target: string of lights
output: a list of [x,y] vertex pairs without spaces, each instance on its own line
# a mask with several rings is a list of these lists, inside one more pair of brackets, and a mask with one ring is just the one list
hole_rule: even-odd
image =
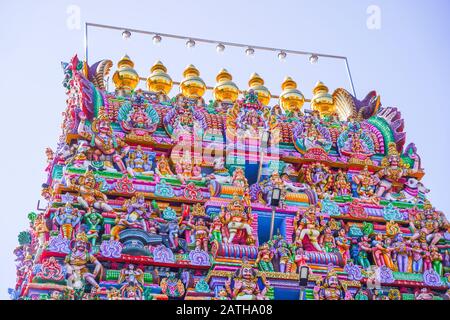
[[127,39],[131,38],[133,33],[142,34],[152,36],[153,44],[158,45],[162,42],[164,38],[171,38],[185,41],[186,48],[194,48],[198,43],[211,44],[215,45],[217,53],[223,53],[227,47],[243,48],[246,55],[249,56],[254,56],[257,50],[275,52],[279,60],[286,60],[289,55],[298,55],[307,56],[310,63],[314,64],[318,63],[320,58],[336,59],[344,61],[353,96],[357,97],[349,65],[348,58],[344,56],[313,52],[277,48],[253,45],[222,41],[171,34],[122,27],[86,22],[85,25],[85,37],[84,41],[85,47],[85,59],[88,63],[89,53],[88,28],[97,28],[113,30],[121,32],[122,38]]

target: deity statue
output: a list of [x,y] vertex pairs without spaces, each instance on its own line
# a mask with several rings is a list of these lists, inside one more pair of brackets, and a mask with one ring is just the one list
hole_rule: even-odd
[[317,194],[320,198],[324,198],[328,194],[331,189],[333,185],[333,176],[329,168],[325,165],[321,163],[314,163],[306,169],[305,177],[306,181],[309,185]]
[[335,252],[336,250],[336,244],[335,239],[333,235],[332,229],[329,227],[324,228],[324,232],[320,235],[319,240],[319,245],[323,248],[325,252]]
[[431,253],[427,244],[426,243],[422,243],[421,245],[422,253],[423,268],[423,272],[432,269],[432,264]]
[[401,178],[409,176],[414,174],[418,172],[419,166],[418,156],[415,153],[411,156],[414,161],[414,169],[408,169],[401,158],[399,153],[396,148],[396,144],[392,141],[389,145],[388,154],[383,160],[381,164],[383,168],[379,171],[377,173],[378,178],[381,180],[376,194],[379,198],[383,197],[387,193],[391,191],[393,184],[399,182]]
[[338,196],[346,196],[351,194],[351,187],[346,174],[342,170],[338,170],[338,172],[335,177],[334,182],[334,194]]
[[190,153],[185,153],[183,157],[179,159],[175,166],[176,168],[176,174],[178,178],[182,184],[186,184],[188,180],[201,180],[203,179],[200,166],[198,164],[194,163],[189,154]]
[[153,107],[145,101],[144,97],[140,94],[133,96],[130,103],[124,103],[118,111],[118,121],[125,132],[132,136],[140,137],[149,135],[155,131],[160,121],[159,115]]
[[88,230],[87,231],[87,237],[92,245],[93,246],[95,246],[97,241],[99,237],[99,233],[103,223],[104,219],[102,215],[98,212],[94,210],[89,210],[83,217],[84,221],[87,226]]
[[123,284],[121,288],[120,287],[120,292],[122,297],[128,300],[142,300],[144,281],[144,273],[140,268],[136,269],[133,264],[128,264],[128,266],[120,271],[119,277],[117,281],[118,284]]
[[71,239],[73,235],[76,228],[80,225],[81,219],[81,215],[77,209],[73,207],[69,202],[65,206],[58,209],[53,221],[58,226],[61,228],[61,233],[65,239]]
[[423,262],[422,249],[419,242],[413,242],[412,245],[411,249],[412,255],[412,272],[415,273],[422,273],[423,269]]
[[369,243],[370,239],[366,236],[363,236],[361,240],[358,244],[360,249],[358,254],[358,258],[356,261],[356,263],[363,267],[365,269],[371,268],[370,267],[370,263],[368,259],[368,252],[371,252],[372,250],[370,242]]
[[293,254],[292,253],[288,243],[287,242],[281,235],[279,235],[275,237],[274,238],[273,242],[274,256],[276,259],[278,267],[278,272],[284,273],[286,272],[290,272],[291,267],[292,263]]
[[442,260],[443,262],[443,257],[438,248],[436,245],[431,245],[430,248],[432,265],[433,269],[441,276],[443,276],[443,265]]
[[98,210],[102,212],[113,212],[112,208],[107,202],[107,196],[103,192],[99,190],[98,185],[93,173],[88,170],[85,174],[77,179],[68,179],[68,185],[74,190],[78,192],[77,200],[83,208],[87,209],[92,208]]
[[326,127],[321,124],[320,120],[314,116],[306,115],[308,116],[303,117],[303,121],[300,121],[293,131],[294,137],[296,141],[296,145],[304,152],[310,149],[315,148],[319,148],[325,150],[326,152],[330,150],[332,143],[330,133]]
[[180,278],[179,280],[174,272],[169,272],[168,276],[162,279],[160,283],[160,288],[161,286],[162,293],[167,295],[170,297],[178,298],[183,296],[184,295],[186,290],[184,285]]
[[166,157],[163,153],[158,160],[156,166],[155,172],[161,177],[170,177],[174,176],[173,172],[171,170],[168,159]]
[[88,141],[93,149],[92,158],[95,161],[104,161],[105,166],[112,167],[112,163],[116,164],[122,173],[126,173],[127,171],[122,159],[125,157],[130,147],[123,141],[120,138],[116,137],[112,129],[110,120],[103,107],[100,110],[98,116],[93,120],[91,125],[92,133],[87,131],[85,121],[87,116],[82,112],[79,113],[80,121],[78,128],[78,134]]
[[211,223],[209,232],[210,236],[210,241],[216,241],[219,243],[223,242],[222,241],[222,234],[223,224],[220,218],[217,214],[213,219],[212,223]]
[[343,227],[338,233],[338,237],[335,238],[335,240],[337,248],[343,259],[344,263],[347,263],[347,260],[350,258],[349,255],[350,241],[346,235],[346,231]]
[[319,285],[314,288],[314,298],[317,300],[340,300],[344,298],[344,291],[342,286],[338,278],[336,271],[330,266],[326,276]]
[[[71,241],[70,246],[71,252],[65,257],[65,261],[68,278],[67,282],[68,288],[78,289],[83,288],[83,281],[86,281],[93,286],[93,289],[96,290],[100,288],[99,284],[95,280],[96,277],[102,278],[103,267],[94,255],[90,253],[90,245],[85,233],[79,233],[74,240]],[[88,263],[94,264],[95,268],[93,273],[90,272],[87,266]]]
[[273,251],[269,247],[268,243],[264,243],[259,247],[257,259],[256,259],[255,263],[258,267],[259,270],[273,272],[274,270],[273,264],[272,261],[274,255]]
[[424,287],[415,293],[415,300],[433,300],[434,295],[433,294],[428,288]]
[[265,287],[261,290],[258,283],[258,274],[253,268],[253,266],[248,263],[247,259],[244,259],[241,266],[234,275],[233,279],[233,285],[231,279],[228,279],[225,283],[225,288],[229,296],[234,300],[268,300],[266,293],[270,287],[270,283],[264,278],[262,278]]
[[372,202],[376,202],[375,190],[375,186],[379,183],[379,179],[376,175],[372,175],[368,169],[368,165],[365,165],[363,170],[359,172],[360,173],[352,177],[353,182],[357,184],[357,193],[360,198],[367,201]]
[[[308,236],[310,242],[315,250],[321,252],[323,251],[318,242],[318,237],[320,236],[321,228],[318,218],[320,211],[320,207],[316,206],[310,206],[303,215],[297,227],[297,222],[295,222],[295,233],[296,237],[295,242],[297,246],[303,247],[304,236]],[[299,213],[296,220],[298,221],[299,217]]]
[[403,237],[402,234],[397,234],[396,238],[396,242],[393,245],[394,251],[392,252],[393,256],[393,261],[397,263],[397,270],[400,272],[408,272],[409,270],[408,271],[409,258],[411,254],[411,249],[406,242]]
[[111,229],[111,235],[114,240],[119,240],[119,233],[123,230],[130,228],[135,228],[142,229],[145,231],[147,231],[146,219],[148,219],[151,213],[151,209],[149,205],[145,202],[144,194],[138,192],[138,194],[125,202],[123,208],[125,212],[118,213],[115,221],[116,225]]
[[337,140],[338,149],[340,154],[350,157],[349,162],[365,163],[370,162],[370,158],[375,152],[374,147],[374,143],[370,135],[370,133],[363,129],[358,121],[350,120],[348,123],[348,128],[341,133]]
[[244,169],[240,167],[237,167],[234,171],[232,177],[232,182],[233,186],[244,188],[246,188],[248,187],[248,183],[246,178],[245,176]]
[[426,201],[423,207],[423,211],[421,212],[414,210],[410,212],[410,227],[414,230],[414,234],[411,238],[412,241],[418,240],[421,242],[428,242],[432,245],[436,245],[443,236],[443,232],[450,229],[450,225],[445,217],[442,212],[437,212],[431,205],[429,201]]
[[205,222],[206,221],[202,218],[198,218],[194,224],[192,222],[192,216],[187,223],[188,226],[192,228],[194,237],[195,239],[195,246],[196,250],[204,250],[205,252],[209,252],[208,251],[209,229]]
[[229,171],[225,167],[224,161],[223,157],[218,157],[214,159],[213,164],[213,173],[209,175],[209,180],[214,180],[221,184],[227,184],[231,183],[231,177]]
[[383,236],[381,233],[377,233],[374,240],[372,242],[373,257],[375,262],[378,267],[382,266],[386,266],[393,270],[394,270],[394,266],[391,258],[391,254],[390,253],[395,249],[387,245],[383,240]]
[[251,211],[251,206],[246,209],[242,201],[237,194],[234,194],[232,201],[228,205],[226,210],[223,206],[220,215],[220,219],[224,226],[224,230],[223,238],[226,243],[234,243],[250,245],[254,244],[255,240],[252,234],[253,230],[251,226],[253,218]]
[[126,161],[127,170],[133,177],[137,172],[137,174],[146,175],[153,173],[152,169],[154,157],[143,151],[141,146],[139,144],[134,151],[130,151],[128,157]]

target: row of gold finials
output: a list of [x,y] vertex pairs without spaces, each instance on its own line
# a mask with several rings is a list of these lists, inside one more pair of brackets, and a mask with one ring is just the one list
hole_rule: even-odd
[[[135,89],[139,83],[140,78],[134,67],[134,63],[127,54],[118,63],[118,67],[113,76],[113,81],[117,90],[129,92]],[[200,71],[193,65],[188,65],[183,73],[183,79],[179,84],[181,93],[190,98],[198,98],[203,96],[207,89],[205,82],[200,77]],[[282,91],[279,97],[279,103],[282,108],[287,111],[300,111],[305,102],[305,98],[300,90],[297,89],[297,83],[290,77],[286,77],[281,86]],[[236,84],[232,81],[232,75],[225,69],[221,69],[216,78],[217,83],[213,89],[213,96],[216,101],[229,102],[235,102],[239,95],[240,91]],[[146,82],[148,90],[154,92],[160,92],[168,95],[173,86],[173,82],[171,78],[167,73],[167,69],[161,61],[157,61],[151,68],[151,73]],[[311,108],[314,110],[324,111],[333,109],[333,98],[328,89],[322,82],[318,82],[313,90],[314,97],[311,100]],[[249,89],[253,89],[257,95],[260,102],[264,105],[268,105],[272,97],[271,93],[264,85],[264,81],[257,73],[253,73],[248,81]]]

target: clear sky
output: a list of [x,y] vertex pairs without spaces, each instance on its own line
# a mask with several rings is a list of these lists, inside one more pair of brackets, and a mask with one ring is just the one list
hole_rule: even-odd
[[[35,210],[44,178],[45,157],[44,150],[47,146],[54,148],[60,132],[61,113],[65,108],[65,94],[61,84],[63,77],[59,61],[68,61],[75,52],[83,57],[83,27],[85,21],[250,44],[345,55],[349,60],[358,97],[362,98],[371,90],[377,90],[385,106],[397,106],[401,110],[406,123],[407,143],[416,142],[426,175],[423,181],[432,190],[429,197],[434,205],[448,214],[450,210],[448,183],[450,179],[448,160],[450,131],[448,124],[450,117],[448,92],[450,81],[450,2],[446,0],[413,1],[393,0],[249,1],[238,0],[216,1],[132,1],[10,1],[0,0],[0,50],[1,64],[0,89],[2,87],[0,136],[2,140],[0,163],[3,178],[0,184],[1,209],[0,218],[0,298],[8,298],[7,288],[15,285],[15,271],[13,250],[17,244],[17,233],[27,227],[27,213]],[[285,75],[291,75],[299,84],[299,88],[309,98],[315,81],[322,80],[333,90],[337,87],[349,87],[343,64],[335,61],[320,60],[319,64],[312,66],[304,59],[289,57],[283,64],[272,54],[256,52],[255,58],[248,58],[240,51],[227,48],[223,55],[218,55],[212,46],[199,46],[189,52],[182,42],[164,40],[159,47],[153,46],[151,38],[135,35],[128,41],[123,40],[119,32],[92,31],[89,44],[91,62],[98,58],[109,58],[115,62],[127,52],[135,62],[139,74],[146,77],[153,62],[159,58],[165,63],[174,80],[180,80],[183,67],[192,62],[199,68],[208,85],[214,85],[214,76],[221,67],[226,67],[234,76],[236,83],[244,89],[250,73],[256,71],[264,78],[269,89],[277,95],[280,91],[280,84]],[[73,14],[77,12],[79,7],[81,28],[78,30]],[[380,12],[378,19],[371,6]]]

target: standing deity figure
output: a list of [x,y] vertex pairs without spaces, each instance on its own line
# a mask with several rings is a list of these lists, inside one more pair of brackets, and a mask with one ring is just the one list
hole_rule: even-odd
[[423,212],[417,212],[417,210],[413,210],[410,215],[410,227],[414,230],[414,234],[411,238],[412,241],[418,240],[424,243],[428,242],[432,245],[436,245],[443,237],[443,232],[449,229],[450,225],[444,215],[440,212],[438,212],[434,209],[429,201],[426,201],[423,207]]
[[379,171],[377,173],[378,178],[381,180],[376,194],[381,199],[386,193],[390,192],[394,183],[398,183],[400,179],[414,174],[418,172],[420,163],[418,160],[418,155],[413,153],[412,158],[414,161],[414,169],[408,169],[401,158],[395,143],[391,142],[388,147],[388,152],[387,156],[383,159],[381,164],[383,168]]
[[408,270],[409,258],[411,254],[411,249],[403,238],[402,234],[398,234],[396,237],[396,241],[393,245],[394,250],[393,253],[394,262],[396,262],[397,266],[397,270],[404,273],[409,271]]
[[99,233],[102,226],[102,224],[104,220],[103,216],[98,212],[94,210],[89,210],[84,216],[84,221],[87,226],[88,230],[87,231],[87,237],[92,245],[93,246],[95,246],[97,241],[99,237]]
[[139,144],[133,152],[129,151],[129,156],[126,162],[127,167],[127,171],[133,176],[137,173],[138,174],[146,175],[147,174],[152,173],[152,169],[154,156],[150,156],[142,150],[142,148]]
[[350,195],[351,193],[351,187],[346,174],[341,170],[340,169],[336,175],[334,183],[334,191],[335,195],[339,196],[343,196]]
[[360,249],[358,255],[357,261],[356,262],[365,269],[366,269],[370,268],[370,263],[368,257],[368,252],[371,252],[372,250],[370,242],[370,240],[367,236],[363,236],[361,240],[358,244],[358,245]]
[[230,278],[225,283],[225,288],[229,296],[234,300],[268,300],[268,297],[266,296],[267,292],[270,287],[270,283],[262,276],[262,281],[264,285],[264,289],[260,290],[258,282],[258,275],[257,271],[253,269],[253,267],[245,257],[241,266],[234,275],[233,280],[233,286]]
[[[101,279],[103,271],[103,267],[96,257],[90,253],[90,245],[85,233],[79,233],[74,240],[71,241],[70,245],[71,251],[65,258],[66,269],[68,277],[67,284],[69,288],[80,289],[84,287],[83,280],[88,282],[95,289],[101,288],[94,278],[98,277]],[[93,274],[88,269],[88,264],[94,264],[95,268]]]
[[128,300],[141,300],[143,291],[144,281],[144,273],[140,268],[136,269],[133,264],[129,264],[127,267],[121,270],[117,283],[119,284],[123,284],[121,288],[120,287],[120,292],[122,297]]
[[319,245],[323,248],[325,252],[331,253],[336,251],[336,244],[335,239],[333,235],[332,229],[329,227],[324,228],[324,232],[320,235],[319,240]]
[[428,270],[432,269],[432,264],[431,253],[427,244],[426,243],[422,243],[421,246],[422,252],[423,270],[424,273],[427,269]]
[[442,265],[443,258],[442,254],[439,251],[438,247],[434,245],[431,245],[430,248],[432,265],[433,269],[441,276],[443,275],[443,263]]
[[274,270],[273,264],[272,262],[274,254],[272,250],[270,248],[268,244],[269,243],[265,243],[259,247],[257,259],[256,259],[255,263],[258,267],[259,270],[273,272]]
[[374,240],[372,242],[373,257],[375,262],[378,267],[385,266],[393,270],[395,269],[391,257],[391,252],[394,249],[390,247],[386,245],[386,244],[383,240],[383,236],[381,233],[377,233]]
[[221,222],[223,223],[225,233],[223,238],[226,243],[234,243],[250,245],[254,244],[255,240],[252,234],[253,230],[251,226],[253,219],[251,211],[251,206],[246,209],[242,201],[237,194],[234,194],[232,201],[228,205],[226,210],[222,207],[220,215]]
[[277,259],[279,266],[279,272],[283,273],[288,272],[290,271],[291,267],[291,263],[292,253],[286,240],[280,235],[275,239],[274,247],[275,251],[275,256]]
[[216,241],[219,243],[223,242],[222,241],[222,234],[223,224],[220,218],[217,214],[213,219],[212,223],[210,224],[210,228],[209,232],[210,236],[210,241]]
[[47,234],[49,230],[46,223],[46,220],[43,214],[39,214],[41,215],[38,215],[33,224],[33,228],[34,234],[38,241],[38,247],[37,251],[35,255],[35,261],[39,261],[42,251],[44,250],[44,246],[46,241],[46,234]]
[[321,283],[314,288],[314,298],[317,300],[340,300],[344,298],[344,291],[342,286],[338,278],[337,273],[332,267],[329,267],[328,273]]
[[54,218],[54,223],[61,229],[61,233],[65,239],[71,239],[73,235],[75,230],[79,225],[81,221],[81,215],[77,209],[73,207],[70,203],[66,203],[64,207],[59,208]]
[[234,171],[232,177],[232,182],[233,186],[237,187],[246,188],[248,187],[248,183],[246,178],[245,176],[244,169],[240,167],[237,167]]
[[196,250],[204,250],[205,252],[209,252],[208,251],[209,229],[205,222],[203,218],[198,218],[195,223],[192,223],[192,216],[191,218],[187,223],[188,226],[192,228],[195,241],[195,246]]
[[327,195],[332,192],[333,180],[333,176],[329,167],[321,163],[314,163],[306,169],[305,179],[308,184],[317,194],[319,198],[323,198]]
[[350,245],[350,241],[347,236],[346,234],[346,230],[343,228],[339,230],[338,235],[335,239],[336,244],[337,248],[343,259],[344,263],[347,263],[347,260],[350,258],[349,253]]
[[415,273],[422,273],[423,267],[423,261],[422,250],[419,242],[414,242],[411,249],[412,255],[412,272]]
[[78,134],[88,141],[90,141],[90,145],[93,149],[92,156],[92,160],[97,161],[103,161],[106,167],[112,168],[114,163],[116,164],[122,173],[126,173],[127,171],[122,159],[125,157],[129,150],[129,146],[114,134],[109,117],[106,113],[104,107],[101,107],[98,115],[92,122],[91,128],[92,133],[87,131],[85,121],[87,116],[82,112],[79,113],[80,121],[78,128]]
[[310,206],[303,215],[302,220],[301,218],[298,228],[296,222],[295,225],[297,228],[295,231],[296,238],[295,242],[297,246],[303,247],[304,236],[308,236],[310,242],[316,251],[322,252],[323,250],[318,243],[318,239],[320,235],[321,227],[319,221],[318,216],[320,212],[320,207],[316,206]]
[[102,212],[112,212],[113,210],[111,206],[107,204],[107,196],[103,192],[99,190],[96,180],[93,173],[88,170],[85,174],[77,179],[68,179],[69,187],[78,192],[77,200],[81,205],[85,209],[93,208]]
[[362,200],[371,201],[375,201],[376,196],[375,195],[375,186],[379,183],[379,179],[376,175],[372,175],[368,168],[366,164],[363,170],[359,172],[360,173],[352,177],[353,182],[358,186],[356,191],[358,195]]
[[185,155],[177,161],[176,166],[175,166],[177,178],[183,183],[181,184],[186,184],[188,180],[202,180],[201,169],[197,164],[193,163],[193,161],[190,156],[190,153],[185,153]]

